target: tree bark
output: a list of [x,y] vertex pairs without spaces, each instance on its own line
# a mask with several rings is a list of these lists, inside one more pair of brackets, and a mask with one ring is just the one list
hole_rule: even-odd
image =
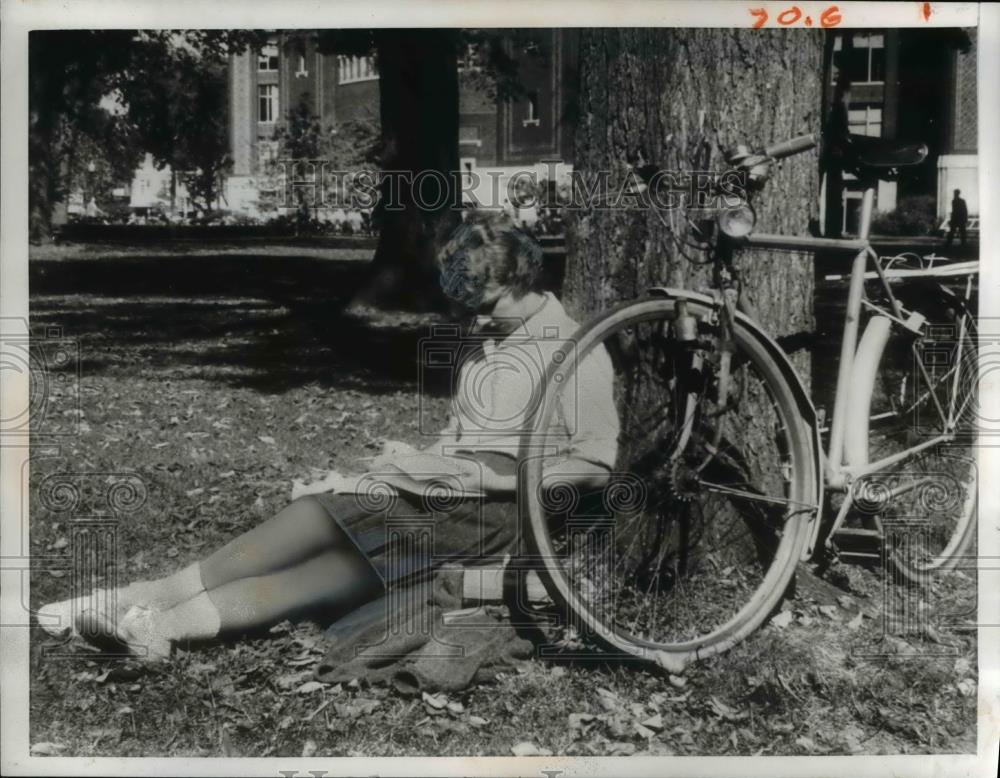
[[[580,120],[575,139],[575,169],[586,186],[592,186],[602,171],[608,171],[611,192],[626,176],[626,161],[640,158],[670,171],[725,170],[722,149],[744,142],[752,148],[820,129],[822,101],[822,33],[814,31],[754,31],[710,29],[588,29],[580,32]],[[569,257],[563,291],[569,308],[580,321],[658,285],[707,289],[711,279],[709,270],[685,260],[668,233],[672,223],[680,236],[685,230],[684,212],[584,208],[571,214],[567,237]],[[738,257],[745,286],[764,326],[778,336],[813,332],[813,269],[810,255],[754,251]],[[804,234],[811,219],[816,218],[819,178],[815,152],[790,158],[777,167],[765,189],[754,198],[759,231]],[[809,377],[808,355],[802,351],[792,356],[805,380]],[[689,250],[696,259],[705,260],[704,254]]]
[[457,30],[379,30],[375,36],[380,76],[380,110],[383,151],[382,169],[392,176],[384,181],[382,207],[379,214],[380,237],[372,265],[372,281],[360,296],[361,301],[380,305],[429,310],[444,305],[444,296],[439,287],[435,255],[443,239],[458,220],[454,174],[458,171],[458,117]]

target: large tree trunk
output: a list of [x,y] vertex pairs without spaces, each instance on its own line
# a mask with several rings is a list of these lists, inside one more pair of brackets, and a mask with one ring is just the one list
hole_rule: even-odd
[[[810,31],[753,31],[697,29],[587,29],[580,34],[580,120],[575,143],[575,168],[590,186],[601,171],[609,171],[612,191],[625,175],[625,162],[640,157],[670,171],[724,170],[720,149],[746,142],[752,149],[820,128],[822,100],[822,33]],[[564,290],[570,309],[582,320],[659,284],[697,289],[710,285],[710,271],[683,259],[668,233],[671,222],[683,234],[684,213],[599,209],[578,210],[568,230],[568,262]],[[756,251],[739,258],[747,292],[756,306],[762,324],[778,336],[812,332],[813,267],[810,256]],[[760,231],[802,234],[817,213],[818,174],[816,153],[786,159],[755,203]],[[805,378],[809,376],[807,353],[792,355]],[[689,251],[695,259],[704,260],[704,255]]]
[[[376,38],[381,93],[380,110],[383,151],[382,170],[401,171],[419,184],[419,174],[429,170],[420,193],[407,183],[404,175],[395,177],[393,194],[383,190],[383,203],[394,206],[380,210],[380,237],[372,266],[372,280],[360,299],[381,305],[425,309],[441,306],[445,302],[438,281],[435,257],[439,245],[457,221],[453,175],[458,171],[458,119],[457,30],[378,30]],[[441,197],[437,197],[440,183],[446,185]]]

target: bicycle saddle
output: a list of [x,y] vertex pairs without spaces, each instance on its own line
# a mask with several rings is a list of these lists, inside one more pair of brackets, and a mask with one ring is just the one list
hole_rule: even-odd
[[928,149],[925,143],[907,143],[881,138],[849,134],[836,146],[842,158],[843,168],[863,179],[872,179],[893,180],[898,176],[902,168],[915,166],[922,163],[928,155]]

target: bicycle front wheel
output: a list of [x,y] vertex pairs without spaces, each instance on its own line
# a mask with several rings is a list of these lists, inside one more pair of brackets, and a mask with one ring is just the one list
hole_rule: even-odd
[[[713,307],[690,300],[679,318],[677,301],[657,298],[633,302],[608,313],[565,345],[551,366],[531,435],[522,443],[521,505],[547,588],[573,626],[588,639],[672,669],[726,649],[753,632],[778,605],[793,576],[817,505],[812,439],[793,392],[777,363],[749,329],[737,321],[731,342],[724,342]],[[613,367],[615,403],[620,421],[614,470],[604,487],[581,492],[550,459],[565,443],[558,421],[569,406],[567,395],[578,391],[577,381],[588,359],[607,359]]]

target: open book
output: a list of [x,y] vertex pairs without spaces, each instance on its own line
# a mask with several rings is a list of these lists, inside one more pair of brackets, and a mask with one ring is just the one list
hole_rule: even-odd
[[331,470],[323,479],[307,484],[298,480],[293,481],[292,499],[311,494],[327,493],[346,494],[364,494],[386,485],[397,491],[422,496],[433,494],[442,497],[482,497],[486,493],[475,485],[481,482],[483,466],[474,460],[413,450],[412,452],[396,453],[374,458],[370,471],[359,475],[347,475]]

